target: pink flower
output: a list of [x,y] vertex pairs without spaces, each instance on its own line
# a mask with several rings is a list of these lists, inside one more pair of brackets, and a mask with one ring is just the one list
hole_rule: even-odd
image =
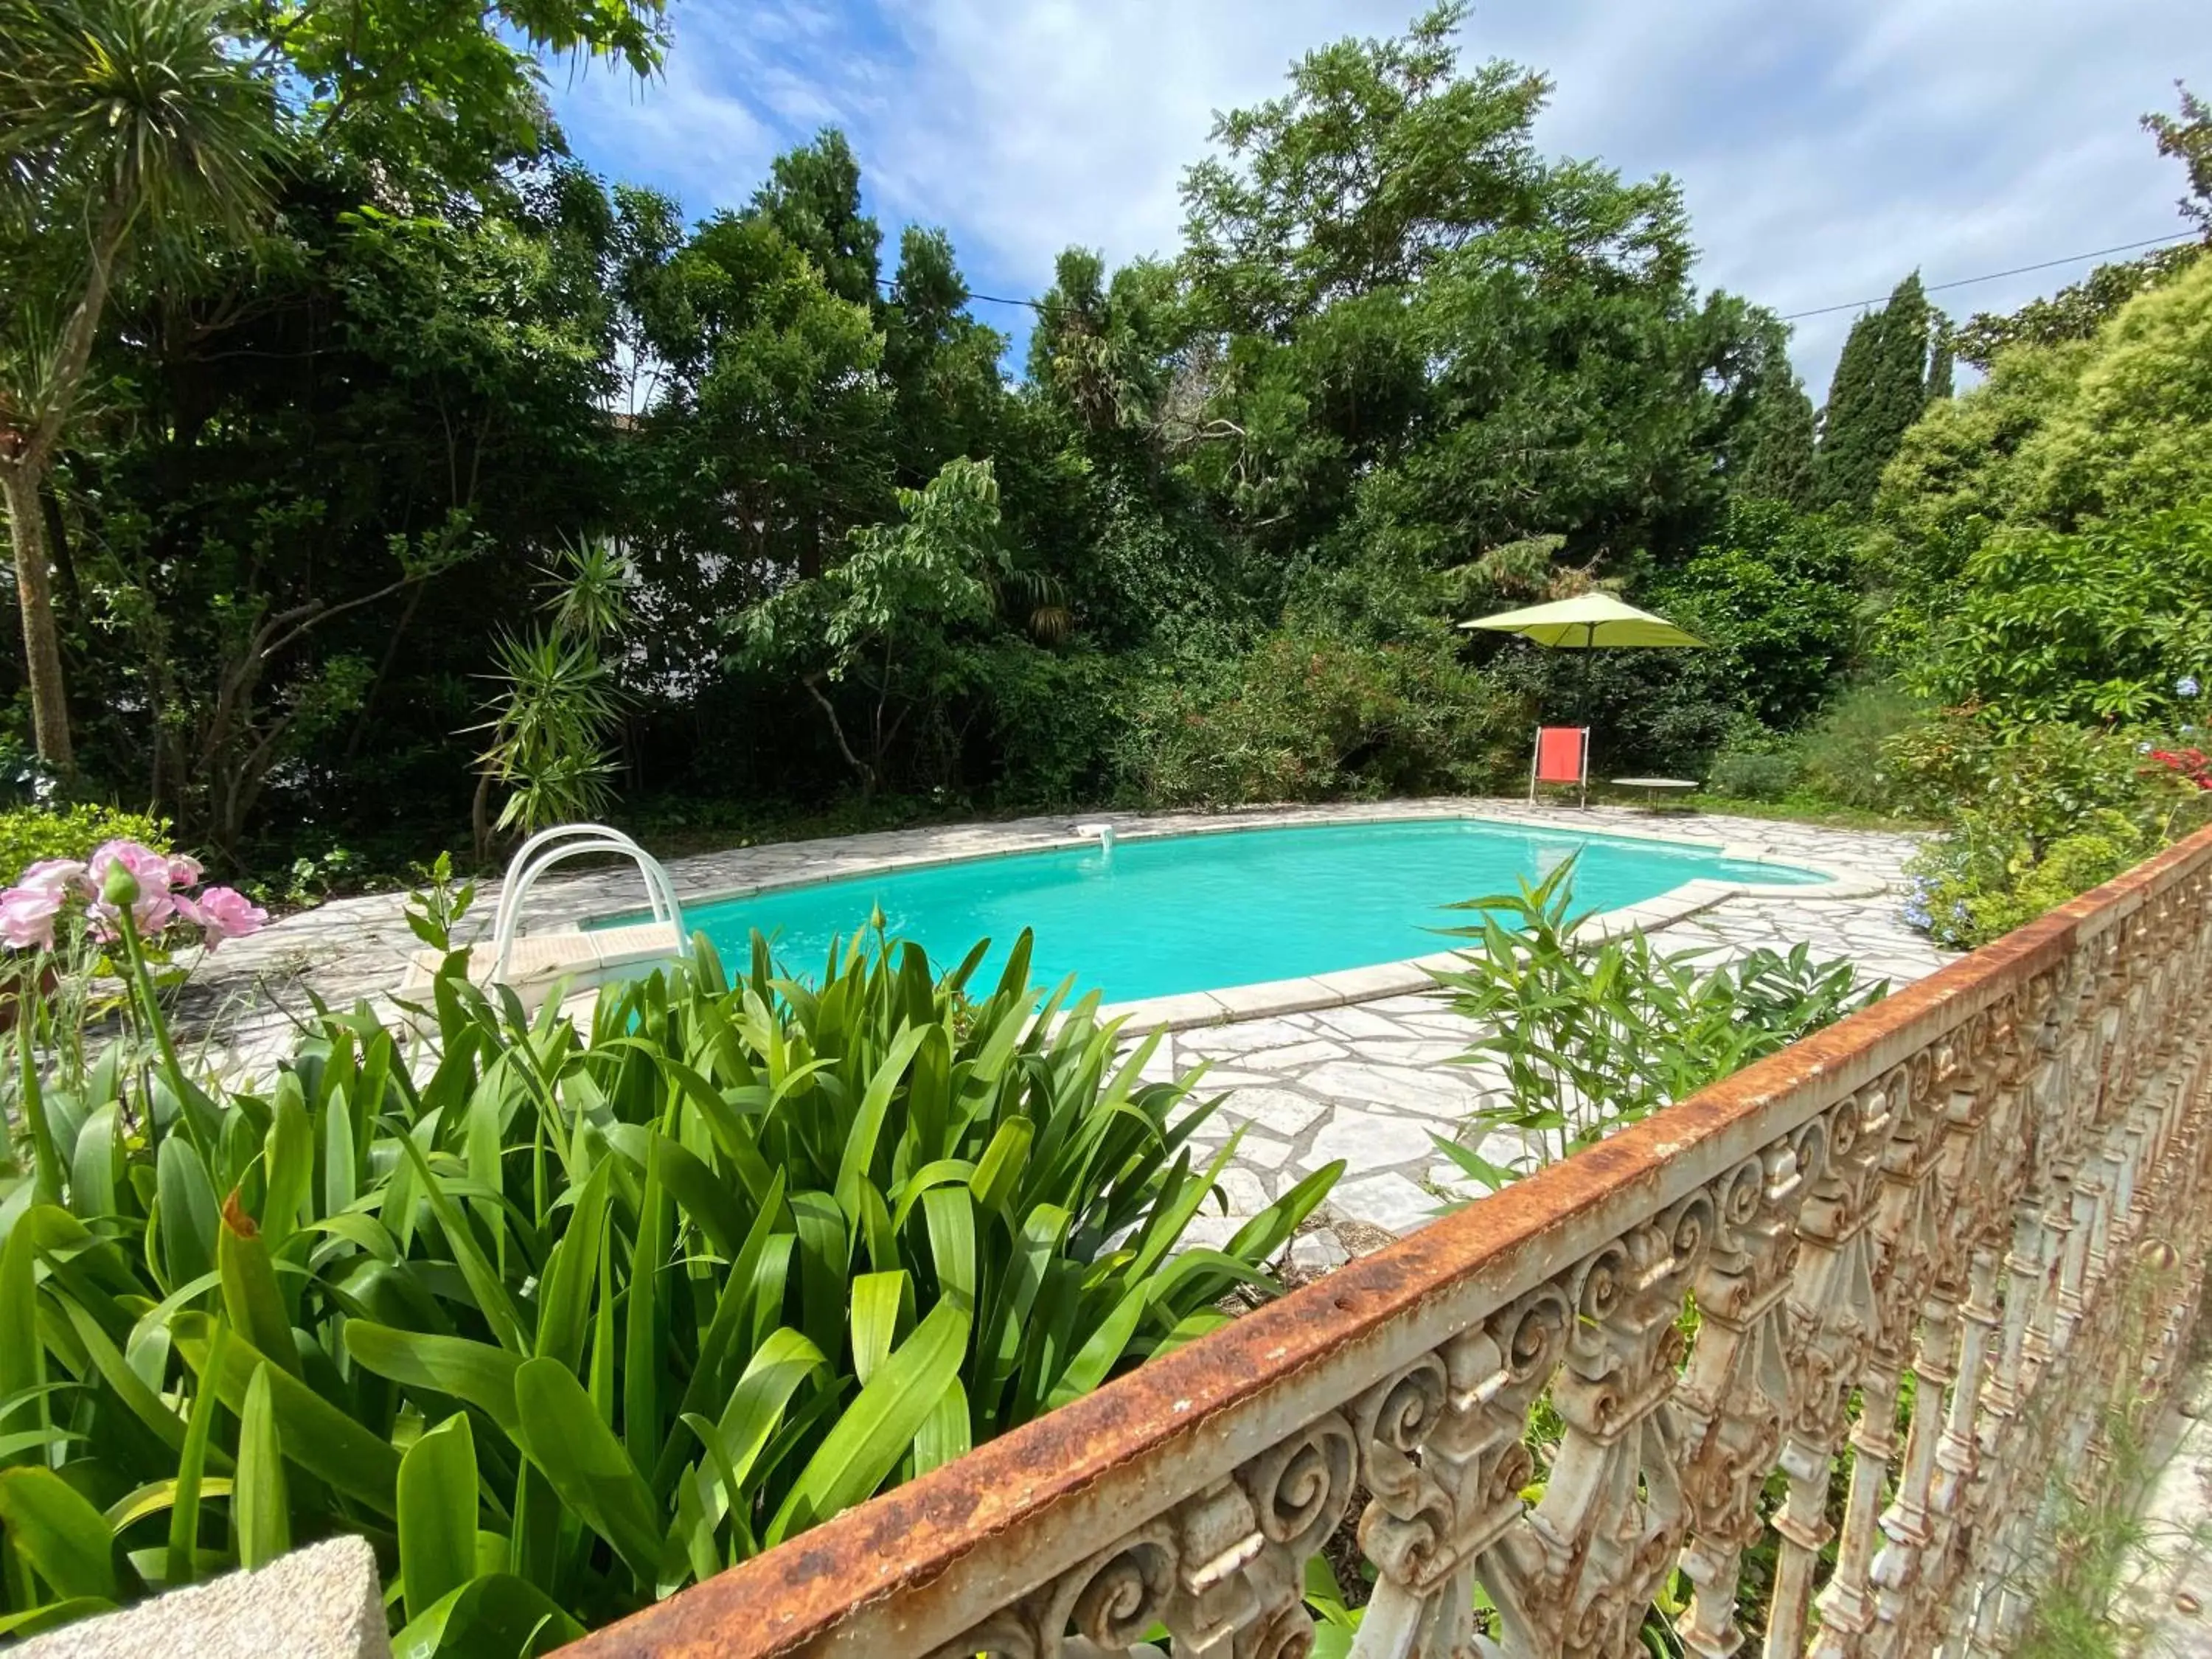
[[70,890],[88,891],[88,866],[83,860],[54,859],[37,861],[26,867],[20,875],[16,884],[19,889],[53,894],[58,899],[66,896]]
[[[132,906],[133,918],[141,938],[150,938],[159,933],[178,913],[175,897],[171,892],[172,865],[167,856],[125,838],[104,842],[89,858],[88,874],[95,893],[104,885],[109,871],[118,864],[129,872],[137,883],[139,896]],[[106,939],[117,936],[114,906],[97,899],[91,907],[95,932]]]
[[246,938],[259,931],[268,921],[266,910],[252,903],[244,895],[229,887],[212,886],[204,889],[196,901],[190,901],[191,916],[203,927],[205,944],[211,951],[225,939]]
[[0,940],[16,950],[52,947],[55,920],[62,907],[64,896],[59,889],[18,885],[0,893]]
[[198,860],[185,854],[172,854],[167,858],[168,884],[173,890],[182,890],[196,886],[203,880],[204,867]]

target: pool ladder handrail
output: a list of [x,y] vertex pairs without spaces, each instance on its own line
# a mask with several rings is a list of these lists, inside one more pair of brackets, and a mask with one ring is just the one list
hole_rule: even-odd
[[573,859],[597,854],[615,854],[627,858],[636,866],[646,888],[653,921],[672,923],[679,945],[684,935],[684,917],[672,880],[663,866],[626,834],[601,823],[572,823],[550,827],[533,835],[516,851],[501,881],[495,918],[492,980],[503,981],[520,924],[524,903],[538,878],[557,865]]

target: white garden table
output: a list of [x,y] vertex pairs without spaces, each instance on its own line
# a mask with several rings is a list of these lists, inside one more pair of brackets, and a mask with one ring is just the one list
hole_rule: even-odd
[[1609,781],[1617,787],[1643,789],[1645,793],[1645,807],[1655,813],[1662,811],[1662,802],[1668,794],[1694,790],[1699,787],[1695,781],[1663,777],[1630,776],[1613,778]]

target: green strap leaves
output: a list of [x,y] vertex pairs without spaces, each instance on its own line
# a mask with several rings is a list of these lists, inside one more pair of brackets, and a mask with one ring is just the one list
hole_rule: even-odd
[[475,1576],[477,1512],[477,1462],[468,1418],[457,1413],[422,1436],[403,1457],[398,1480],[398,1540],[406,1617],[412,1622]]
[[769,1546],[866,1498],[889,1476],[958,1374],[970,1323],[963,1310],[942,1303],[874,1375],[804,1468],[767,1531],[764,1542]]
[[616,1550],[634,1574],[647,1583],[657,1582],[663,1553],[663,1534],[659,1507],[643,1478],[574,1374],[555,1359],[540,1358],[524,1362],[516,1372],[515,1386],[521,1445],[533,1464],[543,1470],[563,1501]]

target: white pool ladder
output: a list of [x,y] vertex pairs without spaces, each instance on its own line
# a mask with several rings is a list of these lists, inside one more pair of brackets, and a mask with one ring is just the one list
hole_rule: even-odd
[[684,914],[672,879],[664,866],[625,833],[601,824],[574,823],[556,826],[538,832],[524,842],[509,863],[500,889],[494,927],[493,980],[504,981],[513,945],[518,935],[524,903],[538,878],[562,861],[597,854],[612,854],[626,857],[636,866],[645,885],[653,921],[672,924],[679,949],[685,934]]

